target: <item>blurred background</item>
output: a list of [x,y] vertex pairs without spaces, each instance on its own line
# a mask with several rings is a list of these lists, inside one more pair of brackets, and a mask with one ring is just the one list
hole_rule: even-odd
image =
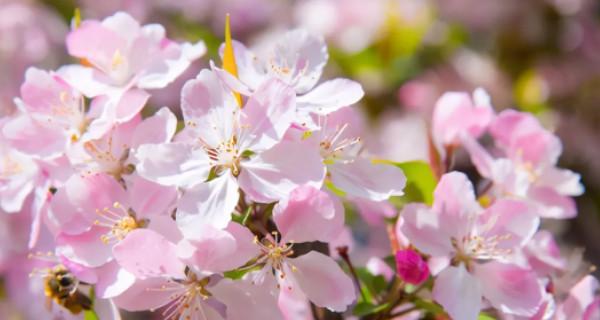
[[[304,27],[325,37],[329,46],[330,60],[324,77],[347,77],[361,82],[367,93],[361,104],[368,135],[369,149],[378,156],[396,161],[427,159],[427,129],[431,111],[436,100],[445,91],[470,91],[481,86],[489,92],[496,110],[516,108],[537,114],[547,128],[553,129],[562,138],[564,150],[561,165],[581,173],[587,194],[578,198],[579,216],[571,221],[547,221],[545,227],[555,231],[562,246],[586,247],[586,258],[596,265],[600,264],[600,109],[600,3],[594,0],[334,0],[100,0],[0,0],[0,116],[14,113],[13,97],[17,96],[26,68],[31,65],[52,69],[70,61],[63,43],[75,8],[80,8],[83,19],[101,19],[119,10],[127,11],[143,23],[162,23],[166,28],[170,38],[192,41],[205,40],[209,50],[206,57],[167,89],[152,94],[151,107],[169,106],[176,110],[179,103],[179,89],[186,80],[193,77],[211,59],[218,60],[217,50],[222,38],[225,14],[231,13],[233,38],[258,47],[290,27]],[[469,170],[465,155],[457,163],[464,170]]]

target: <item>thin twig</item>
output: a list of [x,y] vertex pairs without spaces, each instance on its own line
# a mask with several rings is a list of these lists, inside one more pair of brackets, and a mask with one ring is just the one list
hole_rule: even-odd
[[356,287],[359,291],[364,302],[368,301],[366,296],[361,287],[360,281],[353,265],[348,254],[348,247],[346,246],[341,246],[343,247],[338,247],[336,248],[341,258],[345,261],[348,266]]

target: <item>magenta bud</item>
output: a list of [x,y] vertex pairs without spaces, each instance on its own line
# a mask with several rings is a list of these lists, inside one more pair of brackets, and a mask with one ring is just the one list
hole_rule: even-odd
[[430,272],[427,264],[423,258],[416,252],[413,250],[407,249],[405,250],[400,250],[396,252],[396,259],[397,273],[400,278],[409,284],[418,285],[424,282],[429,276]]

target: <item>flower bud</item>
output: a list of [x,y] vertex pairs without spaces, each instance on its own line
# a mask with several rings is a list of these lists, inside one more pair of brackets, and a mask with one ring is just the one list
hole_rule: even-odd
[[424,282],[429,276],[430,272],[427,264],[424,260],[418,253],[413,250],[409,249],[401,250],[396,252],[396,257],[397,274],[400,278],[406,282],[414,285],[418,285]]

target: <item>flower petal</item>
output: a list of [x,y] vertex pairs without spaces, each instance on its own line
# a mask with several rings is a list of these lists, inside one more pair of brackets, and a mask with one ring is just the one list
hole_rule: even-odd
[[147,179],[163,185],[172,186],[190,187],[204,182],[208,177],[210,170],[210,161],[204,150],[195,148],[190,145],[182,143],[167,143],[163,144],[149,144],[141,145],[137,150],[134,155],[136,162],[136,171],[143,177]]
[[226,227],[231,220],[231,215],[238,203],[239,197],[238,185],[235,179],[228,172],[208,182],[200,184],[186,191],[179,201],[176,221],[185,238],[193,238],[195,234],[201,230],[202,226],[209,225],[218,229],[222,229]]
[[254,156],[250,160],[242,162],[242,169],[238,179],[241,188],[254,201],[266,203],[275,201],[285,197],[290,194],[292,190],[301,185],[309,185],[317,188],[321,187],[325,175],[325,171],[320,154],[309,145],[299,142],[283,141],[270,149]]
[[298,97],[298,109],[302,112],[311,112],[321,115],[325,115],[335,111],[343,107],[352,105],[360,100],[364,95],[364,91],[359,83],[351,80],[341,78],[337,78],[324,82],[302,96]]
[[243,109],[241,120],[241,126],[247,128],[238,139],[241,150],[251,150],[254,152],[259,152],[270,148],[279,142],[283,137],[285,133],[292,123],[295,117],[295,92],[288,86],[276,79],[272,79],[263,83],[249,99]]
[[394,195],[404,195],[403,190],[406,184],[406,178],[402,170],[394,166],[385,164],[374,164],[368,159],[360,157],[349,163],[335,163],[327,166],[331,176],[331,180],[335,186],[341,189],[352,196],[366,198],[375,201],[383,201]]
[[482,289],[478,279],[473,276],[465,269],[463,265],[456,267],[451,266],[442,271],[436,279],[434,285],[432,294],[435,301],[442,305],[452,319],[469,320],[477,320],[482,304]]
[[281,200],[273,209],[273,218],[282,236],[281,242],[305,242],[316,241],[329,242],[335,239],[340,232],[344,224],[344,208],[338,199],[324,192],[309,186],[302,186],[293,190],[287,198]]
[[288,260],[297,269],[287,274],[293,277],[295,281],[310,301],[318,306],[327,308],[334,311],[342,312],[346,310],[349,305],[355,301],[356,297],[356,289],[350,277],[346,275],[333,259],[315,251],[312,251],[304,255]]
[[440,215],[423,204],[412,203],[405,206],[400,214],[402,221],[400,228],[402,233],[416,248],[425,253],[434,256],[447,256],[454,250],[451,244],[451,234],[453,230],[447,230]]
[[524,316],[534,316],[542,302],[542,295],[543,289],[537,279],[536,274],[532,271],[514,265],[493,261],[486,263],[477,265],[474,269],[475,276],[479,279],[484,297],[497,309],[506,313]]
[[177,257],[176,250],[176,245],[167,240],[165,237],[151,230],[145,229],[136,229],[131,232],[121,241],[113,247],[113,253],[116,260],[124,269],[134,274],[137,278],[144,279],[150,277],[164,276],[178,278],[185,278],[184,272],[185,266]]

